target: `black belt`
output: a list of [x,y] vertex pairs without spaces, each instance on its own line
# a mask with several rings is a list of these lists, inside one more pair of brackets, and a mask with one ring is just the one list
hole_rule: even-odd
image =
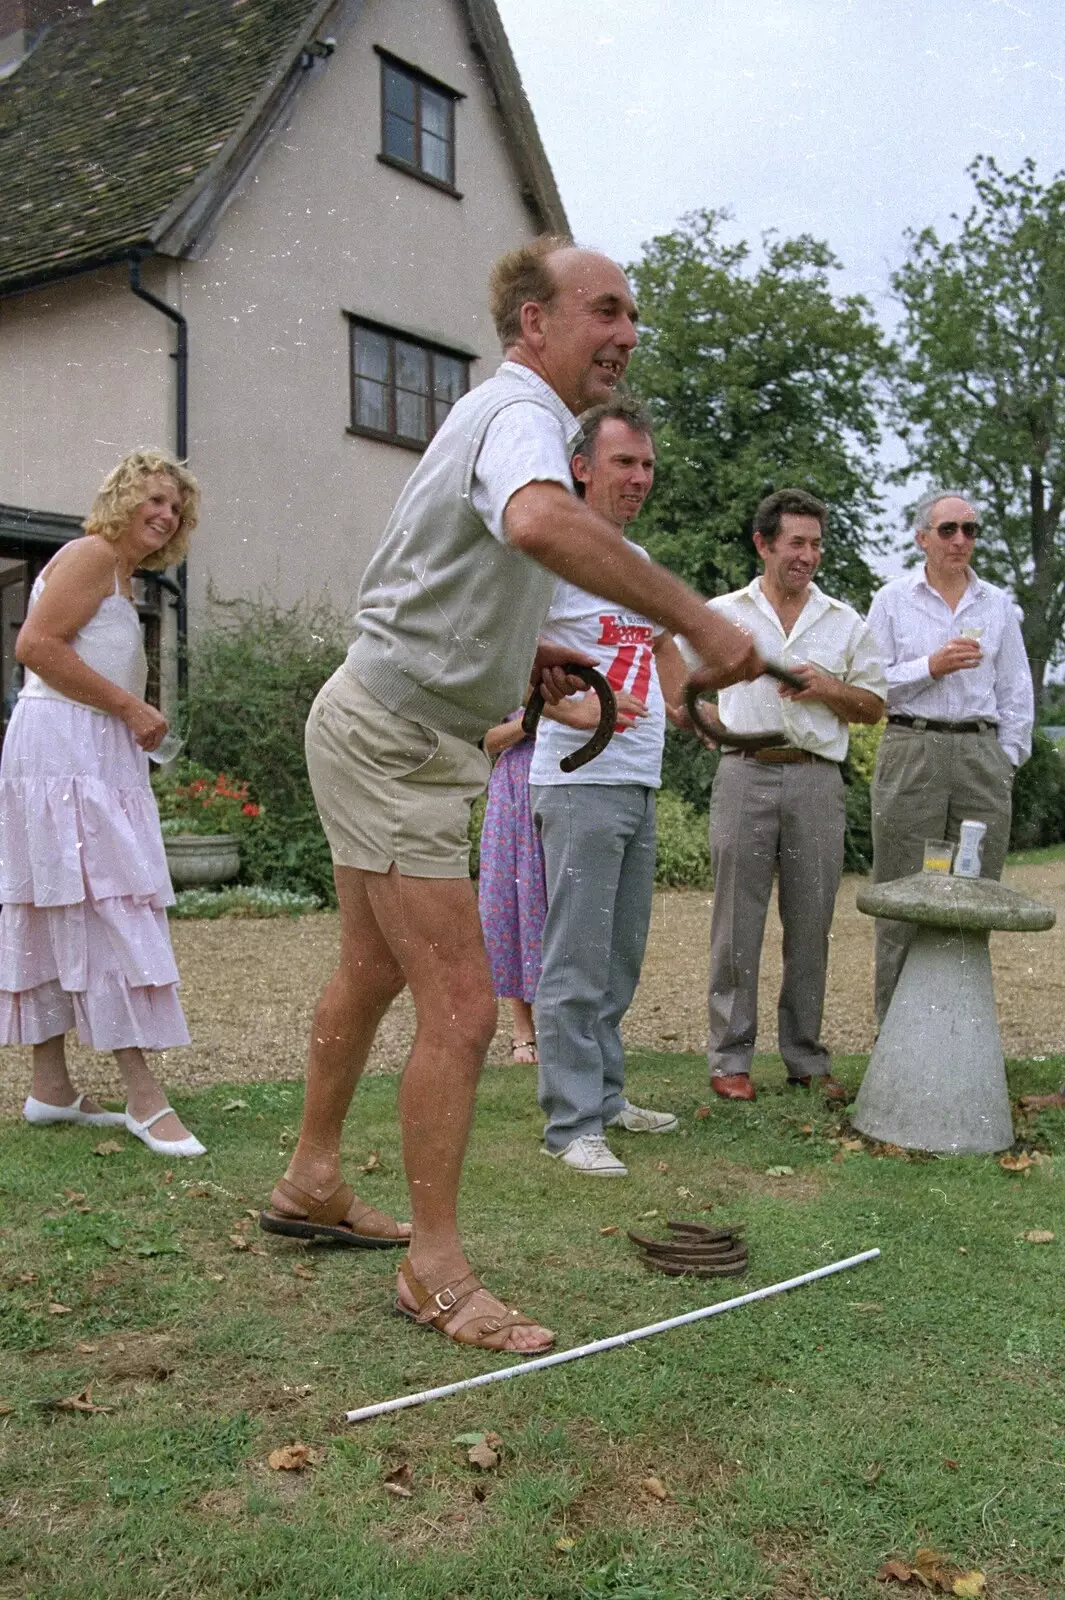
[[962,733],[980,733],[997,730],[997,722],[985,719],[977,719],[965,721],[952,721],[893,714],[887,717],[888,724],[906,727],[919,731]]

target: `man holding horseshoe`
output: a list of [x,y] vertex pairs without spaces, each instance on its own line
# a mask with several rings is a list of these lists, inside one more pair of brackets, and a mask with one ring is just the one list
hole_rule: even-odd
[[[359,1246],[407,1245],[397,1288],[397,1310],[461,1343],[520,1355],[543,1351],[555,1336],[479,1284],[465,1256],[457,1228],[457,1197],[478,1078],[496,1026],[496,1008],[468,865],[467,827],[470,805],[487,781],[489,764],[479,742],[525,695],[531,669],[551,704],[580,686],[560,669],[574,653],[537,644],[557,576],[594,590],[688,638],[704,664],[696,679],[717,686],[757,676],[763,666],[752,641],[665,570],[643,559],[573,493],[568,452],[579,411],[610,398],[636,343],[636,310],[625,274],[611,260],[558,238],[541,238],[500,259],[490,277],[492,313],[506,358],[495,376],[457,401],[404,488],[362,585],[353,642],[346,661],[318,695],[307,724],[308,764],[317,804],[333,855],[341,924],[340,961],[319,1002],[312,1030],[304,1114],[298,1144],[260,1222],[267,1230],[301,1237],[326,1236]],[[417,1017],[417,1035],[399,1089],[399,1112],[414,1231],[360,1202],[341,1178],[339,1149],[343,1123],[379,1023],[395,997],[409,984]]]
[[[606,1129],[657,1135],[677,1130],[677,1116],[632,1105],[624,1096],[624,1054],[620,1029],[639,980],[651,915],[656,853],[655,796],[660,784],[667,708],[681,705],[688,671],[671,634],[642,616],[564,581],[558,584],[543,627],[543,638],[591,655],[618,697],[619,728],[607,751],[575,771],[560,770],[560,759],[571,754],[582,736],[558,720],[541,724],[529,773],[533,815],[543,846],[547,887],[542,972],[536,998],[540,1106],[545,1115],[544,1152],[578,1175],[626,1178],[628,1169],[607,1144]],[[571,466],[579,495],[615,527],[617,540],[640,552],[625,536],[654,484],[655,450],[650,417],[636,401],[623,396],[584,412]],[[593,715],[594,695],[573,703]]]

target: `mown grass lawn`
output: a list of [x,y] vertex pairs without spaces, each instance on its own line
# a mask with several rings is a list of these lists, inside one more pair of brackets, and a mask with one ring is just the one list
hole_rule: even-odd
[[[628,1183],[578,1179],[540,1157],[533,1072],[502,1068],[485,1074],[464,1192],[464,1226],[473,1259],[491,1284],[554,1326],[567,1346],[647,1323],[878,1245],[881,1260],[785,1296],[609,1354],[352,1428],[344,1409],[483,1370],[494,1358],[460,1350],[390,1314],[395,1256],[267,1242],[251,1219],[283,1163],[300,1115],[299,1086],[221,1088],[179,1102],[212,1154],[172,1169],[120,1134],[118,1153],[93,1154],[111,1131],[0,1129],[0,1595],[68,1600],[243,1596],[403,1600],[674,1600],[860,1600],[915,1592],[875,1580],[882,1561],[927,1546],[985,1578],[991,1600],[1058,1600],[1065,1592],[1065,1202],[1065,1113],[1048,1113],[1018,1130],[1050,1159],[1011,1175],[994,1159],[901,1159],[841,1148],[838,1116],[783,1088],[779,1061],[759,1064],[760,1100],[693,1116],[706,1097],[705,1063],[694,1057],[638,1055],[629,1067],[632,1099],[680,1111],[684,1131],[666,1139],[617,1138],[633,1170]],[[623,1230],[708,1214],[747,1224],[749,1276],[710,1284],[652,1276],[637,1264]],[[347,1139],[349,1171],[380,1153],[360,1187],[376,1203],[403,1208],[392,1078],[366,1082]],[[478,1472],[455,1436],[486,1429],[503,1439],[500,1467]],[[1011,1068],[1014,1092],[1056,1087],[1065,1066],[1058,1059]],[[269,1453],[299,1440],[322,1454],[300,1474],[271,1470]],[[391,1495],[383,1480],[406,1463],[412,1497]],[[53,1407],[90,1386],[96,1414]],[[863,1062],[841,1061],[838,1075],[856,1084]],[[1032,1230],[1056,1233],[1053,1243],[1028,1243]]]

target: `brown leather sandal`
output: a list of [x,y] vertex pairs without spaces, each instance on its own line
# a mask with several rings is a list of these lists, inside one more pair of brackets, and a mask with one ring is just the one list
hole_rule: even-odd
[[276,1199],[279,1195],[299,1208],[300,1214],[288,1214],[271,1208],[259,1213],[259,1226],[266,1232],[304,1239],[329,1238],[343,1245],[360,1248],[385,1248],[409,1245],[409,1234],[400,1233],[394,1218],[358,1200],[349,1184],[341,1183],[325,1200],[320,1200],[283,1177],[272,1192],[271,1207],[276,1209]]
[[456,1314],[461,1313],[478,1292],[490,1293],[475,1275],[471,1274],[434,1292],[427,1291],[415,1276],[408,1257],[404,1257],[398,1268],[417,1305],[416,1311],[408,1307],[397,1298],[394,1306],[397,1312],[420,1325],[433,1327],[457,1344],[474,1346],[485,1350],[522,1356],[544,1355],[555,1341],[533,1350],[512,1350],[507,1348],[507,1337],[513,1328],[541,1326],[515,1308],[507,1307],[503,1316],[479,1313],[471,1307],[467,1317],[454,1328],[449,1327]]

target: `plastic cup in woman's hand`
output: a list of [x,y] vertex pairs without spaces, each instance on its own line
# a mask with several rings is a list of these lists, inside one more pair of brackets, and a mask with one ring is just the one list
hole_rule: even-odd
[[150,760],[161,765],[169,762],[176,758],[184,747],[186,741],[171,729],[164,736],[156,748],[147,752]]

